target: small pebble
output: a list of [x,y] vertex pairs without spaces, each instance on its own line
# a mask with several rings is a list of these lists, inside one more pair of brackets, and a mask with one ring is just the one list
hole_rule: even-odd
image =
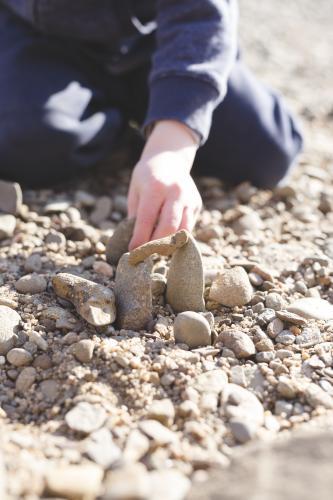
[[288,330],[283,330],[282,332],[278,334],[275,338],[275,342],[278,343],[285,345],[290,345],[294,343],[296,339],[296,337]]
[[194,348],[211,344],[211,331],[209,323],[203,316],[198,313],[190,311],[186,311],[177,315],[174,325],[174,333],[176,342],[187,344],[190,348]]
[[87,402],[80,402],[71,410],[65,415],[65,420],[69,428],[75,431],[82,432],[87,434],[92,432],[100,428],[104,423],[106,419],[106,413],[103,407],[97,405],[93,405]]
[[238,359],[246,358],[250,357],[254,355],[256,351],[255,346],[253,342],[249,336],[245,333],[241,331],[235,330],[226,330],[219,334],[215,343],[222,342],[224,346],[233,351],[235,355]]
[[15,311],[9,307],[4,305],[0,305],[0,354],[5,355],[8,351],[14,347],[17,330],[21,320],[20,315]]
[[31,367],[26,367],[21,371],[16,380],[15,386],[17,391],[23,394],[31,388],[31,387],[34,383],[36,379],[37,373],[35,368]]
[[36,294],[41,293],[45,291],[47,287],[47,282],[44,277],[37,274],[30,274],[22,277],[15,283],[15,287],[18,292],[24,294]]
[[91,361],[93,357],[94,346],[94,342],[92,340],[88,339],[83,339],[85,340],[81,340],[73,345],[73,349],[74,355],[79,362],[83,363],[87,363]]
[[253,290],[246,271],[241,266],[236,266],[231,269],[226,270],[213,281],[209,295],[210,300],[212,300],[226,306],[230,307],[241,306],[246,304],[251,301]]
[[29,352],[24,349],[20,348],[12,348],[7,354],[7,361],[11,364],[17,367],[20,367],[31,363],[33,358],[32,359],[32,355]]

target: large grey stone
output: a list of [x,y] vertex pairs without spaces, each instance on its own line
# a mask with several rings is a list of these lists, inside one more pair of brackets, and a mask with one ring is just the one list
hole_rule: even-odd
[[107,260],[110,264],[117,265],[121,257],[124,253],[128,252],[128,247],[133,234],[134,227],[135,223],[135,219],[134,218],[130,219],[124,219],[118,226],[106,245],[106,256]]
[[151,275],[153,264],[151,257],[145,260],[145,261],[134,266],[129,263],[129,253],[125,253],[120,260],[117,269],[115,283],[115,291],[117,311],[117,318],[118,326],[123,329],[140,330],[145,328],[147,324],[152,318],[152,284]]
[[204,275],[201,254],[197,244],[192,236],[189,234],[189,240],[184,246],[176,250],[173,255],[171,261],[168,276],[166,296],[167,301],[175,312],[192,311],[198,312],[206,310],[203,296],[204,288]]

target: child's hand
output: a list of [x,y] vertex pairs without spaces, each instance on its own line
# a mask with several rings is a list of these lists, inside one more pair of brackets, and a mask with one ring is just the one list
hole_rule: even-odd
[[156,124],[154,129],[148,140],[140,160],[133,171],[128,198],[128,217],[136,217],[136,223],[133,236],[129,246],[130,250],[150,240],[166,236],[180,229],[192,230],[201,207],[202,203],[200,195],[190,174],[191,169],[197,148],[197,144],[194,137],[186,126],[178,122],[164,121]]

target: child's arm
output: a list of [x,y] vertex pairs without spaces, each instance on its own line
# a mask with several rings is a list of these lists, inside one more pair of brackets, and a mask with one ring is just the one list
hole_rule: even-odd
[[201,207],[201,197],[190,175],[191,169],[197,148],[197,142],[193,134],[188,127],[179,122],[169,121],[161,121],[156,124],[147,142],[139,162],[133,171],[128,200],[129,217],[136,216],[137,221],[130,247],[132,249],[152,239],[156,239],[172,233],[182,228],[192,230],[197,216]]
[[[192,230],[201,201],[190,174],[197,147],[205,142],[209,133],[213,112],[226,93],[228,76],[237,53],[237,0],[157,0],[157,47],[153,57],[150,79],[150,97],[146,119],[143,127],[146,132],[155,124],[140,161],[134,170],[129,192],[129,215],[137,217],[134,234],[130,247],[132,248],[153,238],[168,234],[183,226]],[[194,136],[198,137],[197,145]]]

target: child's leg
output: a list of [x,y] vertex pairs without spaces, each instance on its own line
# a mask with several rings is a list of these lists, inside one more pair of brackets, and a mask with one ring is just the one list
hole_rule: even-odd
[[207,142],[198,152],[193,173],[197,175],[213,175],[233,184],[247,180],[260,187],[271,187],[275,185],[285,177],[302,147],[302,138],[296,123],[279,96],[257,81],[241,61],[237,61],[230,77],[227,96],[215,111],[210,135]]
[[123,92],[120,82],[108,80],[107,85],[104,76],[98,67],[92,67],[90,61],[86,61],[80,52],[54,39],[41,36],[0,6],[0,178],[12,179],[31,185],[50,183],[75,175],[86,167],[92,167],[109,155],[116,138],[124,127],[125,121],[117,106]]

